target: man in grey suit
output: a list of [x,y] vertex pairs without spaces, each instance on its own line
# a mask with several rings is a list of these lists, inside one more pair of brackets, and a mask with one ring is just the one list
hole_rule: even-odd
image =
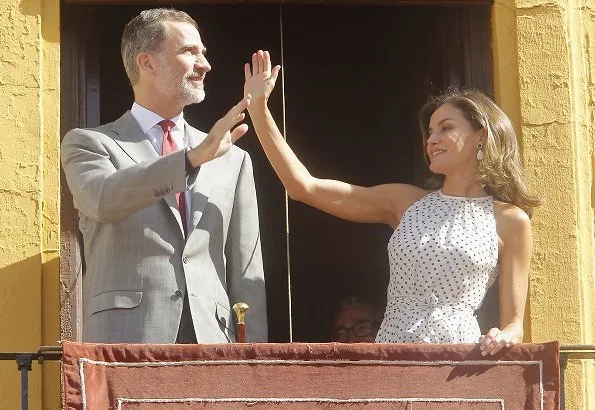
[[247,131],[243,112],[250,102],[249,95],[238,103],[206,134],[184,122],[183,110],[186,105],[201,102],[205,97],[203,79],[210,68],[195,20],[185,13],[171,9],[145,10],[130,21],[124,29],[121,48],[124,65],[134,91],[135,101],[131,109],[114,122],[92,129],[74,129],[64,137],[61,147],[62,165],[79,214],[79,226],[83,235],[86,269],[83,281],[83,339],[90,342],[183,343],[215,343],[235,341],[232,307],[235,302],[248,303],[246,341],[267,341],[266,305],[256,196],[250,155],[232,144]]

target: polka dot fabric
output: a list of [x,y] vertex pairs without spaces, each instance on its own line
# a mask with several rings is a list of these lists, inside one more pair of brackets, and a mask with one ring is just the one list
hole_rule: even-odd
[[423,197],[408,208],[388,243],[390,270],[390,280],[387,293],[387,306],[384,318],[375,342],[476,343],[481,334],[474,312],[479,308],[489,287],[497,277],[498,244],[492,197],[471,198],[447,196],[440,191],[435,191]]

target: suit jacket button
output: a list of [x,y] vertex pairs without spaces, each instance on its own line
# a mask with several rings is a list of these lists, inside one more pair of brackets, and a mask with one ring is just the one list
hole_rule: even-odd
[[182,298],[183,297],[183,293],[182,291],[178,289],[178,290],[175,291],[174,295],[179,298]]
[[188,257],[184,256],[182,259],[183,263],[186,263],[184,264],[188,263],[189,259]]

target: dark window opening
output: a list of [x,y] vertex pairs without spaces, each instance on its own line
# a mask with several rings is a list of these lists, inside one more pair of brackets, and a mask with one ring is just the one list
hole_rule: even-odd
[[[242,96],[243,65],[256,49],[269,49],[276,63],[284,62],[284,84],[280,79],[270,104],[279,125],[285,115],[288,142],[314,175],[368,186],[395,181],[421,185],[428,175],[422,154],[416,112],[429,95],[450,86],[467,86],[492,94],[489,6],[433,6],[211,5],[180,6],[196,19],[213,69],[207,76],[205,102],[186,108],[186,120],[205,131]],[[384,307],[389,271],[386,247],[392,230],[385,226],[355,224],[334,218],[308,206],[290,201],[288,209],[293,341],[328,342],[333,314],[345,296],[361,296]],[[124,24],[141,10],[152,6],[62,5],[62,134],[74,127],[91,126],[115,120],[132,105],[133,96],[120,59],[120,37]],[[263,153],[252,130],[237,143],[252,155],[259,202],[261,234],[267,284],[270,337],[271,342],[289,342],[289,308],[284,191]],[[71,297],[63,302],[63,335],[76,339],[78,332],[76,285],[82,268],[76,232],[76,217],[64,180],[62,229],[63,277],[70,277]],[[492,292],[479,317],[484,329],[497,322],[497,293]],[[285,113],[281,86],[285,86]]]

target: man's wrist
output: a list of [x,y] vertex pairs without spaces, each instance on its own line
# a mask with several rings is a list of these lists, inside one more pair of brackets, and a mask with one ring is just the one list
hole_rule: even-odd
[[191,149],[190,147],[187,147],[185,151],[185,170],[187,174],[188,174],[195,171],[196,169],[200,168],[200,166],[196,167],[193,165],[191,160],[189,156]]

